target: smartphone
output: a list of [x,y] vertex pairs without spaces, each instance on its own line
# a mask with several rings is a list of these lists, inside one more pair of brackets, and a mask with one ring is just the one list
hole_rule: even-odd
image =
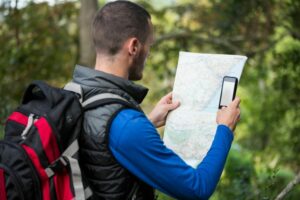
[[234,100],[236,93],[238,83],[238,79],[235,77],[225,76],[223,79],[222,87],[221,92],[219,104],[219,109],[225,106],[225,107],[229,105],[228,104]]

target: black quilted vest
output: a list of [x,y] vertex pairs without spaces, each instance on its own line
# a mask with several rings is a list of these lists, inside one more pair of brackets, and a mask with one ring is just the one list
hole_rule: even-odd
[[[109,142],[108,137],[110,126],[113,119],[125,106],[118,104],[109,104],[86,112],[84,117],[83,130],[80,140],[80,165],[82,169],[85,180],[93,191],[93,199],[118,200],[126,200],[134,185],[139,185],[136,199],[154,199],[154,191],[151,187],[139,180],[126,169],[119,164],[110,151],[108,146]],[[86,67],[82,67],[77,65],[74,72],[73,81],[80,84],[83,88],[84,100],[97,94],[109,92],[119,95],[126,99],[138,109],[140,109],[139,105],[149,90],[141,86],[137,85],[132,82],[113,75],[91,69]]]

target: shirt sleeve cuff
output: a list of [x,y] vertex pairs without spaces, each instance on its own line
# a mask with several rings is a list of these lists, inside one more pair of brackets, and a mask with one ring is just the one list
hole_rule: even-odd
[[218,125],[217,129],[217,133],[223,133],[223,134],[226,138],[228,141],[232,142],[234,138],[234,135],[230,128],[228,126],[221,124],[219,125]]

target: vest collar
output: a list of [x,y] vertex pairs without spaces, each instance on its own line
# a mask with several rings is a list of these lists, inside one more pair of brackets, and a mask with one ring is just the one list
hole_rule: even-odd
[[75,68],[73,76],[73,80],[78,83],[81,84],[93,87],[103,87],[118,88],[123,90],[128,93],[131,97],[135,99],[136,102],[140,104],[148,93],[148,88],[144,87],[126,79],[101,71],[78,65],[76,65]]

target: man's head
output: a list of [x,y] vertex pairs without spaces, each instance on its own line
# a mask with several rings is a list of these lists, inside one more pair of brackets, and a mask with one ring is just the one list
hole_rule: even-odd
[[116,1],[107,4],[96,14],[92,28],[93,39],[97,53],[98,54],[106,55],[112,57],[112,58],[119,54],[123,56],[128,56],[128,64],[129,80],[140,80],[142,76],[143,67],[149,51],[150,46],[153,41],[153,30],[149,13],[143,8],[129,1]]

